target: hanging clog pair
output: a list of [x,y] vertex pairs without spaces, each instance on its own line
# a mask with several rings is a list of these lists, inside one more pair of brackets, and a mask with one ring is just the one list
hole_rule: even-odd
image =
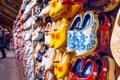
[[90,56],[89,56],[85,59],[85,63],[84,61],[83,66],[82,64],[78,66],[81,66],[79,70],[78,71],[77,76],[77,80],[95,80],[98,73],[97,66],[94,61],[94,60],[95,59]]
[[[72,80],[76,80],[74,79],[79,80],[109,80],[110,78],[114,80],[115,78],[114,72],[113,74],[111,71],[115,72],[113,71],[115,71],[115,64],[112,58],[108,56],[101,57],[99,56],[90,56],[92,55],[89,56],[85,58],[82,57],[78,57],[74,58],[73,62],[72,63],[69,73],[69,78]],[[112,68],[113,66],[113,70]]]
[[69,27],[70,23],[67,19],[63,18],[62,20],[58,21],[57,22],[54,28],[54,30],[51,30],[50,33],[50,47],[53,47],[57,49],[57,48],[64,47],[66,46],[67,38],[67,31]]
[[[64,78],[69,76],[69,68],[72,60],[75,55],[75,51],[68,52],[62,51],[61,53],[59,52],[55,53],[57,54],[61,54],[61,56],[57,55],[56,55],[58,59],[59,57],[59,61],[57,58],[56,62],[54,59],[54,73],[57,79],[66,79]],[[62,54],[62,52],[63,52],[63,53]]]
[[99,25],[99,21],[96,14],[95,14],[91,11],[86,11],[83,18],[82,17],[80,14],[76,15],[76,16],[73,21],[68,31],[67,44],[66,51],[70,51],[75,49],[76,51],[76,56],[83,55],[91,54],[96,48],[98,44],[97,36],[97,32]]

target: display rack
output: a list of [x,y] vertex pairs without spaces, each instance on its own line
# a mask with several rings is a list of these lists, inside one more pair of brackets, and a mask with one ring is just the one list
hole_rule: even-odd
[[[65,80],[76,80],[74,79],[81,80],[112,80],[116,80],[120,73],[119,74],[120,69],[116,63],[114,58],[113,58],[110,46],[111,37],[114,26],[115,21],[120,5],[120,1],[118,0],[108,0],[108,2],[104,1],[88,0],[64,0],[60,1],[54,0],[48,1],[50,0],[23,0],[22,5],[19,11],[19,13],[14,23],[13,30],[14,45],[16,54],[16,58],[19,60],[21,65],[23,69],[23,73],[26,80],[60,80],[58,79]],[[85,72],[88,69],[89,72],[87,75]],[[93,70],[90,70],[87,68],[91,68]],[[81,67],[82,65],[83,69],[79,67]],[[116,74],[113,73],[116,72]],[[104,73],[104,75],[101,74]]]

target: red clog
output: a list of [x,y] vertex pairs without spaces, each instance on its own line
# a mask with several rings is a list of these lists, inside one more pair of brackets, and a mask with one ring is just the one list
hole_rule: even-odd
[[78,74],[80,70],[81,71],[82,66],[84,62],[84,59],[80,57],[78,57],[74,59],[71,65],[69,75],[70,80],[75,80],[77,77],[77,72]]
[[81,72],[77,74],[78,76],[77,75],[77,80],[96,80],[96,79],[98,72],[97,66],[95,62],[93,57],[92,56],[88,56],[85,61],[85,62],[82,67]]
[[104,58],[96,58],[95,61],[97,65],[98,69],[98,71],[97,80],[106,80],[106,76],[108,69],[109,64],[108,66],[109,63],[106,62],[108,61]]
[[110,25],[108,17],[104,14],[100,14],[98,17],[99,21],[99,28],[97,33],[98,35],[97,34],[98,40],[98,45],[95,51],[98,52],[100,52],[104,50],[109,46],[110,40],[110,35],[109,28],[110,30]]

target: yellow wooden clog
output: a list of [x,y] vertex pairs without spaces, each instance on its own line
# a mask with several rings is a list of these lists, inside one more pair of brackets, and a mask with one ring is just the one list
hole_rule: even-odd
[[67,31],[70,25],[70,23],[67,19],[63,18],[61,22],[60,28],[55,32],[56,37],[55,40],[55,44],[54,48],[56,48],[56,49],[61,47],[65,47],[67,43]]

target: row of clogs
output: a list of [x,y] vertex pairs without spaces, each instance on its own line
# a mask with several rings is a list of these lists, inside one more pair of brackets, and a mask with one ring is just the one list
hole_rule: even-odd
[[[49,52],[46,53],[45,55],[43,56],[43,60],[42,63],[46,63],[46,64],[40,66],[45,66],[45,70],[50,69],[53,64],[52,64],[53,62],[52,62],[53,61],[53,57],[54,57],[54,52],[51,52],[51,53]],[[104,22],[104,26],[102,28],[105,28],[108,23],[108,19],[107,19],[107,16],[104,16],[103,15],[101,16],[101,15],[99,16],[101,18],[102,17],[102,19],[101,19],[103,21],[103,20],[106,21]],[[67,30],[65,29],[66,31],[64,31],[65,33],[62,33],[62,37],[64,35],[66,36],[65,34],[66,33],[67,34],[67,32],[66,32]],[[66,39],[66,38],[63,37],[63,38],[60,39],[60,40],[64,40],[66,42],[64,39]],[[78,20],[78,22],[81,20],[78,20],[79,17],[81,17],[79,16],[79,17],[77,16],[78,18],[74,18]],[[55,34],[52,34],[52,37],[55,36]],[[74,21],[74,23],[78,24],[75,22],[76,20],[73,20]],[[105,32],[104,33],[106,33],[106,31],[109,31],[105,29]],[[60,36],[58,37],[58,35],[57,35],[57,38],[59,39]],[[59,41],[59,45],[61,45],[60,43],[61,41]],[[47,53],[51,54],[51,57]],[[65,21],[65,19],[62,20],[62,21]],[[58,28],[58,30],[62,28]],[[41,58],[41,56],[37,56]],[[56,29],[57,29],[56,27],[58,26],[55,26]],[[55,43],[55,41],[52,42]],[[60,24],[58,24],[60,26]],[[64,27],[64,25],[62,27]],[[61,30],[62,32],[63,30]],[[64,44],[61,44],[64,45]],[[53,53],[53,56],[52,53]],[[52,33],[50,32],[50,33]],[[108,38],[109,39],[109,37]],[[65,38],[63,39],[63,38]],[[48,55],[46,56],[46,55]],[[87,12],[86,12],[87,13]],[[62,24],[63,24],[63,23]],[[75,25],[75,24],[74,24]],[[108,26],[107,26],[108,27]],[[64,29],[64,28],[63,28]],[[76,28],[77,29],[77,28]],[[102,31],[102,30],[101,30]],[[58,32],[59,32],[59,31]],[[57,33],[57,32],[56,32]],[[106,34],[105,34],[106,35]],[[108,46],[108,45],[107,45]],[[52,46],[51,46],[52,47]],[[61,47],[61,46],[60,46]],[[45,60],[45,61],[44,61]],[[47,63],[48,62],[48,63]]]
[[[51,29],[47,30],[42,29],[41,28],[42,32],[41,31],[39,32],[43,34],[42,35],[38,33],[37,28],[36,30],[33,34],[29,34],[29,30],[27,33],[28,34],[23,35],[25,41],[27,41],[31,39],[30,35],[31,36],[33,36],[32,39],[32,40],[36,40],[38,41],[44,38],[43,36],[45,35],[45,44],[47,44],[47,46],[50,42],[50,47],[55,47],[53,48],[49,48],[48,52],[46,52],[47,54],[43,55],[45,54],[40,55],[37,60],[40,60],[41,63],[41,56],[43,56],[42,62],[42,66],[45,66],[45,70],[47,70],[51,68],[52,65],[53,67],[53,62],[52,62],[55,55],[54,48],[56,48],[57,49],[66,45],[68,47],[71,45],[68,45],[69,39],[68,40],[67,35],[69,35],[70,26],[70,22],[65,19],[62,19],[62,20],[57,23],[59,24],[56,24],[54,29],[52,32]],[[56,20],[57,20],[62,17],[63,18],[68,18],[73,17],[77,14],[75,13],[82,13],[78,11],[80,10],[81,12],[81,5],[77,4],[75,4],[80,2],[75,1],[65,0],[69,3],[70,3],[69,5],[64,2],[64,0],[62,2],[65,4],[61,4],[61,2],[58,2],[54,0],[52,1],[50,1],[50,2],[46,7],[42,9],[39,15],[37,15],[37,20],[35,20],[34,24],[38,22],[41,19],[39,18],[43,18],[49,15],[50,15],[53,21]],[[91,52],[95,50],[95,47],[97,52],[103,51],[108,45],[109,43],[110,37],[108,28],[110,27],[110,22],[109,24],[108,19],[106,15],[101,15],[98,17],[101,24],[98,23],[98,24],[100,27],[98,33],[95,34],[101,34],[99,35],[98,36],[98,46],[94,47],[94,48]],[[24,29],[26,29],[26,30],[31,27],[32,23],[31,24],[32,16],[30,20],[26,18],[30,15],[31,10],[36,4],[37,6],[40,2],[40,6],[42,1],[36,0],[23,0],[23,8],[21,8],[20,16],[21,16],[20,22],[24,25]],[[79,24],[83,25],[89,22],[90,20],[87,18],[95,17],[92,15],[93,16],[88,16],[92,14],[90,13],[89,15],[89,10],[87,14],[87,11],[82,19],[83,14],[82,15],[78,15],[75,20],[79,18],[82,20],[79,21],[78,19],[78,25],[74,20],[73,28],[74,27],[76,26],[76,28],[71,30],[78,32],[80,31],[78,30],[82,28],[80,26],[78,27]],[[104,12],[108,12],[116,8],[116,7],[119,3],[119,1],[115,1],[115,4],[113,5],[109,4],[112,6],[115,6],[113,7],[108,7],[105,9],[103,10],[107,10],[107,9],[109,10]],[[26,59],[29,59],[26,57],[30,56],[31,52],[27,52],[31,48],[27,47],[29,48],[24,51],[26,51],[25,54]],[[81,55],[79,49],[76,49],[76,53],[78,53],[78,55]],[[26,73],[28,74],[28,77],[30,77],[30,73],[29,69],[28,72],[26,69]],[[29,63],[30,60],[27,60],[29,64],[31,65],[31,63]],[[47,33],[48,35],[50,30],[50,36],[47,35]],[[49,37],[51,37],[55,40],[49,40],[52,38]],[[51,46],[51,41],[53,41],[53,43]],[[61,28],[56,27],[56,26],[60,26]],[[78,44],[75,48],[79,47]],[[19,48],[19,52],[17,53],[20,53],[20,47]],[[87,20],[86,22],[85,17],[88,17],[86,18]],[[29,22],[27,24],[26,20]],[[66,27],[62,29],[61,29],[62,27]],[[71,44],[74,44],[74,41],[72,41],[73,43]],[[29,68],[29,65],[26,65],[26,67],[28,66]],[[18,42],[16,45],[19,44]],[[111,3],[111,2],[112,1],[108,2]],[[23,24],[25,22],[26,24]],[[76,35],[79,36],[79,35],[80,34]],[[38,46],[37,49],[39,49]],[[90,53],[89,50],[88,53]],[[83,2],[85,3],[84,0]],[[52,24],[48,25],[49,26]],[[100,47],[102,46],[103,48]],[[51,54],[51,58],[50,55],[50,54]],[[73,4],[72,2],[74,2]],[[71,6],[71,2],[72,4]],[[55,9],[56,7],[56,11]],[[53,12],[51,12],[52,10]],[[70,13],[71,11],[71,15]],[[52,13],[52,15],[50,14]],[[107,24],[107,28],[106,26]],[[39,28],[38,30],[40,30]],[[74,36],[76,36],[75,34]],[[75,41],[77,41],[76,39]],[[36,53],[38,53],[37,51]],[[39,53],[41,54],[41,52]],[[22,54],[18,54],[20,55]],[[66,64],[68,64],[67,62]],[[53,19],[54,18],[56,19]],[[80,21],[80,24],[79,23]],[[105,23],[102,23],[103,22]],[[62,35],[64,36],[61,36]],[[20,40],[21,42],[21,39]],[[102,42],[104,43],[101,43]],[[65,53],[66,55],[66,52]],[[32,57],[31,58],[32,60]],[[47,58],[49,59],[46,59]],[[50,75],[50,72],[49,73]]]
[[[60,18],[67,18],[74,17],[76,13],[82,13],[84,11],[84,7],[85,7],[85,9],[87,4],[87,9],[85,10],[90,10],[89,8],[95,9],[93,8],[97,7],[101,10],[102,9],[104,10],[101,12],[108,12],[113,10],[119,5],[119,1],[118,0],[112,1],[106,0],[108,1],[91,1],[91,2],[86,0],[80,1],[74,0],[73,1],[67,0],[60,1],[54,0],[49,1],[49,0],[48,1],[36,0],[29,0],[27,1],[23,1],[20,11],[19,18],[21,17],[21,20],[22,21],[24,22],[30,14],[32,8],[36,7],[34,6],[41,4],[39,5],[44,5],[44,3],[46,3],[46,7],[44,9],[43,7],[39,15],[36,16],[42,18],[43,18],[47,16],[51,16],[52,18],[52,20],[56,20]],[[67,4],[66,2],[70,3],[72,4]],[[101,5],[97,4],[100,3],[101,3]],[[78,3],[74,3],[74,2],[75,1],[75,2],[78,1],[76,2]],[[101,9],[100,9],[99,7],[101,7]],[[21,15],[21,14],[22,14],[22,18]],[[72,1],[73,3],[71,3]],[[106,2],[106,6],[105,4]],[[78,4],[79,3],[81,4]],[[89,3],[91,4],[88,4]]]
[[[99,57],[87,56],[89,57],[85,58],[78,57],[73,60],[71,68],[69,71],[69,76],[71,80],[76,80],[74,79],[79,80],[108,80],[110,79],[115,80],[115,73],[114,75],[115,69],[115,64],[114,60],[110,57],[109,56]],[[112,72],[114,73],[111,73]]]
[[86,11],[84,15],[84,17],[83,17],[79,14],[77,14],[72,22],[72,23],[68,21],[68,20],[64,18],[60,21],[57,21],[53,30],[50,31],[50,45],[48,46],[53,47],[56,49],[58,49],[62,47],[66,47],[66,51],[76,50],[76,55],[84,55],[86,54],[94,51],[97,52],[104,51],[102,50],[106,49],[110,42],[110,28],[112,24],[111,25],[107,15],[103,14],[99,14],[98,16],[91,11]]
[[[101,56],[92,56],[90,55],[86,57],[77,56],[76,58],[74,50],[73,52],[63,52],[65,51],[61,49],[56,51],[58,53],[54,54],[56,52],[52,49],[49,49],[47,53],[44,55],[42,56],[44,57],[42,63],[43,64],[44,62],[44,65],[40,65],[46,67],[43,69],[45,69],[41,75],[38,76],[41,76],[43,79],[43,76],[47,79],[51,80],[51,76],[52,78],[53,79],[65,79],[67,77],[72,80],[97,80],[95,79],[100,80],[111,80],[109,79],[115,80],[115,73],[114,75],[115,69],[115,62],[111,57],[107,56],[99,57]],[[53,56],[56,55],[57,55],[57,58],[60,58],[59,61],[55,60],[55,57],[53,61]],[[54,73],[53,70],[50,69],[53,68],[54,68]],[[48,73],[52,75],[50,76],[51,75],[47,75]],[[62,55],[60,55],[61,53]],[[61,56],[61,58],[59,57]],[[52,55],[49,55],[50,54]],[[46,58],[48,59],[45,59]]]

